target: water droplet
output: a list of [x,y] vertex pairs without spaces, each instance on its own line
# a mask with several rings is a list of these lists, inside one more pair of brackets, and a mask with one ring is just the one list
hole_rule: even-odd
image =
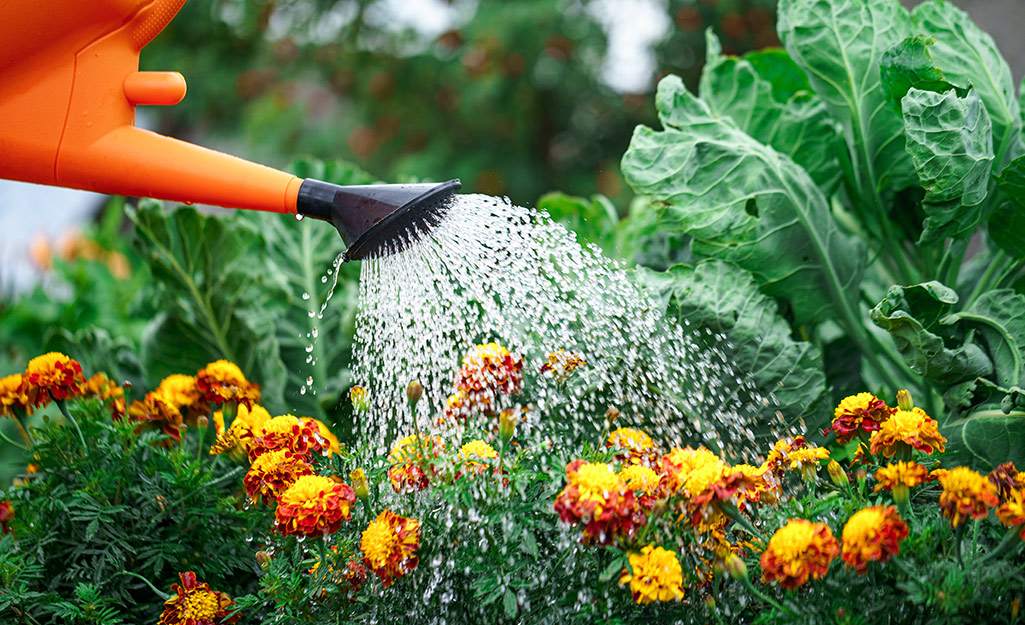
[[321,282],[324,283],[328,282],[327,281],[327,276],[322,276],[321,278]]
[[312,386],[313,382],[314,381],[312,376],[308,376],[306,380],[306,385],[308,386]]
[[296,213],[295,215],[295,219],[298,221],[302,221],[304,219],[305,215],[301,213]]
[[313,344],[309,344],[305,347],[305,351],[308,353],[310,353],[312,352],[314,348]]
[[319,332],[317,327],[314,327],[311,332],[312,332],[313,339],[314,338],[318,338]]
[[309,310],[308,312],[308,316],[311,318],[313,318],[316,314],[317,313],[313,310]]
[[308,292],[304,292],[302,295],[302,299],[305,301],[310,299],[311,296],[310,295]]

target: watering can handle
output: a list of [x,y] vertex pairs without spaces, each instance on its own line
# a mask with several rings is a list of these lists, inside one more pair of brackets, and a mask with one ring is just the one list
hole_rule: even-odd
[[136,105],[174,105],[186,95],[185,79],[176,72],[139,72],[139,52],[175,17],[187,0],[5,0],[0,21],[0,177],[114,194],[294,214],[302,179],[278,170],[135,127]]

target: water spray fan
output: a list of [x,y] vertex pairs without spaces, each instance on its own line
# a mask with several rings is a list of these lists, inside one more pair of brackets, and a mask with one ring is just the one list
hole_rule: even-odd
[[435,184],[341,186],[296,176],[246,160],[135,127],[135,110],[138,105],[175,105],[185,97],[186,83],[180,72],[139,72],[139,52],[169,23],[185,4],[185,0],[8,0],[0,4],[0,176],[10,179],[122,195],[309,216],[333,223],[348,247],[345,258],[353,260],[397,251],[438,224],[448,200],[461,188],[458,180]]

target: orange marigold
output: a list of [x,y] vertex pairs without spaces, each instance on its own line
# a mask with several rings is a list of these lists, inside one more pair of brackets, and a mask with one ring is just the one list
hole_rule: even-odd
[[325,455],[330,456],[331,453],[340,453],[340,441],[329,429],[323,422],[313,418],[304,417],[299,419],[302,425],[311,424],[314,426],[315,436],[319,436],[320,440],[318,442],[328,451]]
[[603,463],[588,463],[580,458],[566,466],[567,484],[554,501],[554,507],[563,522],[584,524],[584,541],[605,545],[612,544],[617,537],[632,538],[638,527],[643,526],[646,521],[646,517],[631,488],[615,473],[610,465]]
[[390,586],[399,578],[415,569],[418,564],[418,553],[420,537],[420,524],[418,520],[399,516],[386,509],[362,532],[360,548],[364,556],[364,564],[381,579],[382,585],[386,588]]
[[910,410],[896,410],[890,418],[881,424],[880,429],[872,433],[870,440],[870,450],[872,454],[881,454],[890,459],[898,450],[911,448],[929,454],[936,452],[944,453],[946,439],[938,430],[938,423],[927,415],[921,408],[915,407]]
[[134,400],[128,410],[130,421],[141,423],[136,429],[136,433],[148,426],[154,427],[159,429],[177,443],[181,441],[182,433],[184,427],[182,415],[176,408],[167,404],[150,392],[141,400]]
[[292,415],[282,415],[266,421],[255,434],[248,446],[250,461],[254,461],[260,455],[269,451],[280,450],[287,450],[298,456],[310,457],[313,453],[330,454],[329,441],[321,435],[317,422],[309,419],[302,420]]
[[194,572],[179,573],[181,584],[173,584],[170,589],[176,594],[164,602],[164,608],[159,621],[159,625],[230,625],[237,622],[240,615],[228,616],[228,609],[235,604],[227,595],[219,591],[212,591],[208,583],[198,583]]
[[587,364],[586,361],[575,352],[568,352],[561,348],[549,354],[546,362],[541,366],[540,373],[544,376],[549,377],[561,383],[567,381],[573,372],[579,367]]
[[1004,525],[1008,527],[1013,527],[1020,526],[1020,538],[1025,541],[1025,488],[1018,488],[1011,492],[1003,503],[1002,502],[995,512],[998,520]]
[[895,508],[888,506],[872,506],[859,511],[850,518],[844,528],[842,535],[842,560],[859,574],[866,573],[868,561],[884,562],[894,555],[898,555],[900,542],[909,535],[909,529]]
[[423,490],[429,486],[430,478],[424,470],[433,471],[433,460],[437,458],[445,447],[444,442],[439,438],[421,434],[419,441],[415,435],[409,435],[399,440],[390,451],[387,462],[392,465],[389,469],[388,474],[393,490],[398,493],[411,493]]
[[110,400],[114,400],[110,403],[112,418],[120,420],[125,416],[126,412],[124,392],[122,386],[112,381],[104,372],[98,372],[84,383],[81,389],[82,396],[93,396],[105,403]]
[[670,494],[674,493],[682,487],[687,480],[687,476],[695,470],[707,464],[713,464],[719,467],[724,463],[716,454],[704,447],[693,448],[689,447],[683,448],[674,448],[662,457],[661,462],[662,483]]
[[469,402],[476,405],[490,406],[493,400],[501,393],[509,394],[518,392],[522,387],[523,378],[522,374],[523,362],[521,358],[514,356],[503,346],[495,342],[473,346],[463,358],[462,366],[457,373],[455,383],[458,390],[463,392]]
[[22,383],[26,392],[36,406],[46,406],[51,400],[63,400],[80,394],[82,385],[85,381],[80,363],[59,352],[50,352],[30,360],[22,377]]
[[276,450],[262,454],[255,459],[243,480],[246,491],[253,500],[269,504],[273,501],[277,501],[283,492],[301,476],[313,474],[313,469],[306,461],[304,457],[298,456],[287,450]]
[[762,579],[766,582],[777,580],[783,588],[794,589],[806,583],[809,578],[820,579],[825,575],[831,562],[840,552],[840,546],[829,527],[823,523],[816,523],[803,519],[791,519],[788,523],[774,533],[760,559],[760,564],[763,571]]
[[328,477],[313,475],[305,475],[300,477],[280,495],[276,512],[276,529],[280,534],[307,537],[317,537],[336,532],[340,527],[342,522],[350,518],[351,507],[355,500],[355,493],[350,486],[338,483]]
[[831,426],[823,431],[824,436],[833,430],[836,434],[837,443],[845,444],[863,432],[868,433],[874,432],[880,428],[880,424],[888,419],[895,410],[871,393],[864,392],[845,397],[836,408]]
[[[227,452],[235,456],[248,455],[253,442],[264,426],[272,418],[265,408],[257,404],[248,409],[244,404],[239,405],[235,416],[227,430],[225,426],[223,412],[218,410],[214,414],[214,424],[217,438],[210,450],[211,454],[215,455]],[[239,456],[235,459],[241,460]]]
[[238,366],[226,360],[219,360],[208,364],[197,373],[196,380],[196,386],[204,401],[210,404],[219,405],[226,403],[242,404],[250,407],[255,403],[260,401],[260,387],[248,381]]
[[171,374],[164,378],[153,393],[166,403],[173,406],[189,419],[193,419],[201,415],[209,414],[209,405],[204,399],[199,389],[196,377],[182,374]]
[[874,493],[885,489],[892,492],[895,501],[902,505],[908,501],[911,488],[927,482],[931,479],[927,468],[913,461],[899,461],[879,468],[874,476],[878,483],[874,489]]
[[977,520],[986,517],[989,509],[998,505],[997,489],[986,477],[966,467],[956,467],[940,474],[938,480],[943,489],[939,501],[944,516],[949,518],[953,527],[957,527],[965,518],[970,517]]
[[33,402],[22,382],[23,375],[19,374],[13,374],[0,378],[0,417],[9,417],[14,418],[18,413],[32,414]]

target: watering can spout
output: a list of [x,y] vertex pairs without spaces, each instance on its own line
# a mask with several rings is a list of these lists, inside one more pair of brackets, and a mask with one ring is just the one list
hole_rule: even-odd
[[333,223],[348,246],[347,260],[396,252],[437,223],[449,198],[459,189],[459,181],[421,185],[379,185],[344,187],[314,180],[303,180],[285,172],[135,127],[136,106],[176,105],[186,94],[186,80],[177,72],[139,72],[139,53],[176,15],[187,0],[5,0],[0,23],[0,178],[122,195],[311,216]]

